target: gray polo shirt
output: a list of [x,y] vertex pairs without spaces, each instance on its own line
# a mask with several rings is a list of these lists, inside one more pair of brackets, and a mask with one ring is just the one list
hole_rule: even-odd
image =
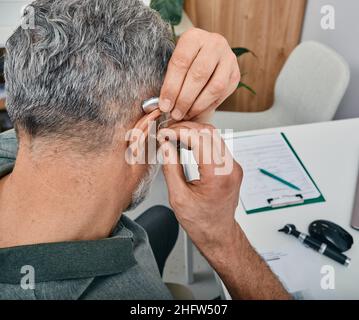
[[[0,249],[0,299],[147,299],[172,299],[171,295],[162,281],[145,231],[137,224],[125,216],[122,216],[121,220],[110,237],[102,240],[39,244]],[[15,132],[11,130],[0,135],[0,178],[11,172],[15,162],[17,150],[17,142]]]

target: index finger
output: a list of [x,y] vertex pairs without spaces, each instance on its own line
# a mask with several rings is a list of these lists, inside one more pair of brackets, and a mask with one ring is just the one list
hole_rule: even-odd
[[193,37],[194,32],[192,29],[190,37],[185,34],[180,38],[168,65],[167,71],[160,95],[159,107],[162,112],[171,112],[181,91],[184,82],[189,69],[197,56],[203,45],[199,32],[197,38]]

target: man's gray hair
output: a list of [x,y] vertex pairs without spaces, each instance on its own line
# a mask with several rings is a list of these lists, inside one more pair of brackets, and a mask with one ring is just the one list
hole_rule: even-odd
[[142,100],[158,95],[162,84],[167,65],[174,48],[171,32],[167,24],[161,20],[159,14],[147,7],[140,0],[37,0],[31,4],[35,13],[35,29],[25,29],[19,27],[9,39],[6,46],[7,54],[5,65],[5,74],[7,93],[7,110],[17,130],[22,130],[33,138],[40,137],[73,140],[85,145],[92,150],[111,143],[115,126],[125,126],[141,116],[141,104]]

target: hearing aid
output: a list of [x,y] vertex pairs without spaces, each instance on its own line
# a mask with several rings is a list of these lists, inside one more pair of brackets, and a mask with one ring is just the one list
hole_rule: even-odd
[[142,105],[142,110],[145,112],[143,113],[149,114],[159,108],[159,99],[158,97],[154,97],[144,101]]

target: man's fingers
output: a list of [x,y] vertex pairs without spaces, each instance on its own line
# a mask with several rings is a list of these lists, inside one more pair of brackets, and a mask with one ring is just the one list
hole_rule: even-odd
[[189,34],[185,34],[180,38],[173,54],[168,65],[166,76],[161,90],[159,107],[162,112],[170,112],[173,108],[184,83],[187,73],[202,47],[202,43],[200,35],[202,31],[198,31],[198,39],[194,39],[196,32],[195,30],[191,30],[190,37]]
[[161,90],[159,107],[162,112],[171,113],[172,118],[177,121],[184,119],[190,120],[199,116],[207,116],[221,104],[237,87],[240,80],[240,73],[237,58],[231,49],[226,39],[220,35],[193,28],[185,33],[179,40],[172,57],[168,65],[166,76]]
[[207,85],[198,97],[192,106],[187,115],[185,119],[191,119],[206,111],[215,109],[228,97],[235,91],[237,87],[240,80],[240,75],[239,68],[233,72],[233,64],[232,59],[235,59],[235,57],[230,56],[221,61],[213,75]]
[[170,194],[175,194],[179,192],[183,192],[187,187],[186,180],[176,147],[174,146],[172,142],[163,140],[160,147],[160,151],[162,155],[163,161],[163,171]]
[[[177,136],[182,132],[186,133],[186,130],[190,130],[189,135],[196,134],[206,134],[210,135],[213,149],[212,156],[212,163],[217,164],[223,164],[223,162],[234,161],[231,152],[230,152],[220,134],[216,128],[209,124],[204,124],[196,122],[190,121],[182,121],[184,122],[173,123],[167,130],[175,130]],[[194,142],[199,141],[201,142],[201,140],[193,139],[189,146],[191,148],[195,147]],[[181,141],[186,145],[185,141],[186,135]],[[174,133],[171,134],[174,135]]]
[[160,130],[159,135],[166,139],[180,141],[187,148],[192,150],[198,166],[201,177],[201,181],[204,181],[216,175],[218,167],[222,167],[229,164],[230,166],[233,162],[233,158],[229,154],[224,142],[212,126],[189,122],[185,122],[183,123],[179,123],[174,125],[169,128]]
[[173,110],[172,111],[172,118],[178,121],[182,120],[194,103],[201,92],[206,86],[208,82],[212,76],[217,66],[220,59],[219,52],[213,52],[213,47],[207,46],[202,49],[198,54],[196,58],[193,62],[187,74],[185,79],[181,90],[177,99]]

